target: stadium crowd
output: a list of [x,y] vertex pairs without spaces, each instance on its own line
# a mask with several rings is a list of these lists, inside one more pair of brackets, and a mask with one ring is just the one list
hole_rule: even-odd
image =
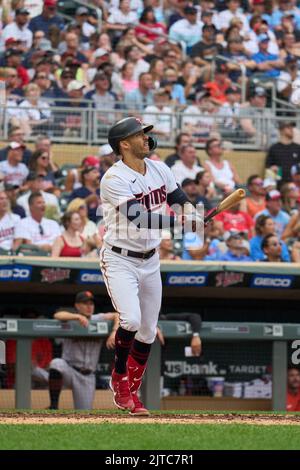
[[[0,100],[8,130],[8,143],[0,152],[0,253],[25,253],[77,257],[94,257],[101,246],[104,228],[101,222],[101,196],[98,185],[104,173],[118,158],[106,143],[93,155],[87,155],[71,168],[59,168],[53,157],[52,145],[56,135],[67,141],[82,127],[83,110],[91,106],[97,111],[97,124],[105,136],[114,120],[125,115],[135,115],[154,126],[153,133],[160,142],[169,142],[170,133],[176,134],[176,147],[165,161],[172,170],[177,181],[194,204],[203,203],[206,212],[234,189],[243,185],[237,170],[225,155],[225,145],[237,136],[243,141],[250,141],[255,134],[266,132],[256,126],[255,115],[269,115],[268,88],[274,85],[281,100],[297,109],[300,104],[300,11],[295,0],[202,0],[191,2],[184,0],[110,0],[91,0],[78,7],[71,22],[60,15],[56,0],[36,0],[36,8],[28,10],[26,0],[2,1],[0,11]],[[181,241],[173,238],[174,233],[164,232],[160,251],[161,259],[236,261],[300,262],[300,148],[295,120],[279,120],[279,128],[271,130],[273,144],[267,150],[264,174],[249,174],[246,184],[248,198],[239,205],[217,216],[206,230],[204,240],[197,234],[186,233]],[[242,102],[242,64],[247,80],[247,100]],[[204,147],[207,159],[198,159],[196,146],[200,143]],[[181,112],[181,132],[177,131],[174,109]],[[159,150],[149,157],[160,160]],[[34,142],[34,149],[28,147],[28,141]]]

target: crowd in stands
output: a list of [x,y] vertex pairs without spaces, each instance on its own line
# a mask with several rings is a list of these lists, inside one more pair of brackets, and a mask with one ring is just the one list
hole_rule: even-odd
[[[226,156],[225,147],[234,135],[243,141],[268,131],[256,126],[255,115],[268,116],[268,86],[274,85],[280,98],[295,107],[300,106],[300,11],[295,0],[202,0],[191,2],[184,0],[90,0],[87,7],[79,5],[71,21],[60,15],[56,0],[36,0],[36,8],[28,9],[26,0],[4,1],[0,10],[0,83],[5,86],[0,89],[1,106],[7,105],[8,142],[0,151],[0,249],[2,253],[21,252],[27,248],[37,254],[78,257],[95,256],[102,243],[103,231],[99,183],[104,173],[118,158],[106,143],[93,155],[83,155],[82,162],[65,171],[55,163],[52,150],[53,128],[67,139],[74,136],[82,125],[82,111],[91,105],[97,112],[97,123],[105,136],[110,125],[119,117],[133,115],[154,126],[153,133],[160,142],[169,142],[171,133],[176,136],[175,150],[164,160],[173,172],[176,180],[194,204],[203,203],[205,212],[243,183],[236,168]],[[300,187],[300,148],[298,131],[293,120],[279,120],[279,126],[268,130],[274,137],[266,155],[265,168],[262,174],[249,174],[246,184],[247,198],[239,205],[217,216],[206,229],[203,240],[198,234],[186,233],[181,241],[176,240],[173,233],[164,231],[160,252],[162,259],[233,261],[261,261],[298,262],[300,258],[300,221],[299,217]],[[241,64],[246,68],[247,100],[242,102],[242,86]],[[197,147],[199,142],[205,147],[206,159],[198,158]],[[175,109],[181,111],[181,133],[176,126]],[[159,150],[149,158],[160,159]]]

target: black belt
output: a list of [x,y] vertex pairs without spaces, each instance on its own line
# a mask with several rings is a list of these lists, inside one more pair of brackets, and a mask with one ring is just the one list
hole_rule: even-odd
[[114,246],[110,248],[112,249],[111,250],[122,255],[136,258],[147,259],[151,258],[156,252],[156,249],[151,249],[153,250],[144,253],[140,252],[131,251],[131,250],[124,249]]
[[93,371],[88,369],[80,368],[77,367],[72,365],[71,367],[81,374],[84,375],[89,375],[93,373]]

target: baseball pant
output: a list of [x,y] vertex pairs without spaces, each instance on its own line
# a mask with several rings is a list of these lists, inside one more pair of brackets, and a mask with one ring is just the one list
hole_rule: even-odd
[[79,372],[71,367],[65,360],[60,358],[56,358],[51,361],[50,366],[51,369],[54,369],[60,372],[63,378],[63,385],[67,388],[73,389],[72,390],[74,405],[74,409],[92,409],[93,405],[94,396],[95,390],[95,374],[83,375]]
[[161,281],[159,256],[157,251],[151,258],[146,260],[120,255],[103,246],[100,253],[100,265],[104,280],[115,310],[119,313],[120,319],[120,326],[124,329],[130,331],[138,331],[135,337],[138,341],[150,344],[154,342],[156,335],[156,330],[159,313],[161,305],[162,287]]

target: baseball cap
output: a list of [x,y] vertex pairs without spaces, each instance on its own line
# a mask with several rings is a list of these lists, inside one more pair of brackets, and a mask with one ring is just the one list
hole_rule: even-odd
[[195,184],[195,180],[194,180],[190,178],[186,178],[182,181],[181,186],[183,187],[187,186],[191,184]]
[[262,87],[256,86],[258,87],[255,87],[251,94],[252,97],[257,96],[266,96],[266,90]]
[[56,7],[57,1],[55,0],[44,0],[44,6],[49,7]]
[[281,195],[279,191],[275,189],[270,191],[266,194],[266,201],[277,200],[281,199]]
[[268,34],[266,33],[261,33],[263,34],[259,34],[257,37],[257,39],[259,43],[263,42],[268,41],[270,40]]
[[109,144],[106,144],[99,147],[99,156],[102,157],[109,155],[113,153],[113,149],[112,148]]
[[89,300],[94,301],[94,296],[92,292],[88,291],[84,291],[77,293],[77,294],[75,298],[75,302],[77,303],[91,301]]
[[89,14],[89,10],[85,7],[80,7],[76,9],[76,13],[74,14],[79,15],[87,15]]
[[68,85],[67,88],[67,92],[75,91],[76,90],[80,90],[84,88],[86,86],[83,83],[76,80],[72,80]]
[[93,155],[88,155],[90,156],[85,157],[82,162],[85,167],[95,167],[99,168],[100,164],[99,159],[98,157]]
[[109,55],[109,52],[103,48],[98,48],[98,50],[97,48],[93,54],[93,59],[104,57],[104,56]]
[[12,141],[14,142],[10,142],[8,145],[9,148],[15,150],[21,148],[25,149],[26,147],[25,145],[17,142]]
[[300,174],[300,163],[298,163],[294,165],[291,168],[291,174],[292,176]]
[[184,14],[188,14],[192,15],[197,14],[197,9],[194,7],[190,6],[186,6],[184,9]]
[[15,15],[25,14],[26,15],[30,15],[30,12],[25,8],[18,8],[17,10],[16,8]]

